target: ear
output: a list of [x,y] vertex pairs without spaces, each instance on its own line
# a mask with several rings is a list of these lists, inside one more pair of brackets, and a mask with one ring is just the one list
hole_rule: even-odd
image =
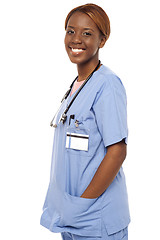
[[103,48],[103,47],[105,44],[107,40],[106,36],[101,36],[100,45],[99,43],[99,48]]

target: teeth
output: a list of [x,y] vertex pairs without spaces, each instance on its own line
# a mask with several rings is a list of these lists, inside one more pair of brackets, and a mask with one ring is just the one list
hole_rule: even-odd
[[81,52],[85,50],[81,49],[73,49],[72,47],[72,51],[75,52]]

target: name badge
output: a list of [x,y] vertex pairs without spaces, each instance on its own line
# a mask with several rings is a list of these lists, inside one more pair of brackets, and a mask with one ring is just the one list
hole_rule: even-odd
[[88,151],[89,135],[81,134],[67,132],[66,143],[66,148],[78,150]]

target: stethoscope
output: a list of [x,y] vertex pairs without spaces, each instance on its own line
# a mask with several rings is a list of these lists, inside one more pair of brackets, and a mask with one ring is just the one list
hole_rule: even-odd
[[[73,103],[78,95],[82,89],[92,76],[95,71],[99,68],[101,64],[100,59],[98,63],[98,64],[94,70],[92,72],[87,78],[84,82],[80,87],[76,93],[67,107],[61,116],[59,121],[58,123],[61,123],[62,121],[63,125],[66,121],[67,117],[67,113]],[[60,110],[63,103],[67,98],[69,95],[72,89],[74,82],[78,79],[78,75],[74,80],[70,86],[69,90],[67,91],[61,101],[61,104],[53,118],[50,124],[50,126],[55,128],[57,127],[57,123],[54,121],[56,120],[59,110]]]

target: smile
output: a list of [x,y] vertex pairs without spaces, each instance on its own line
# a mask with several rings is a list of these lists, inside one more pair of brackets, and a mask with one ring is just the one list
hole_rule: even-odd
[[73,53],[75,54],[79,54],[85,51],[85,49],[79,48],[71,48],[70,46],[70,48],[72,52]]

